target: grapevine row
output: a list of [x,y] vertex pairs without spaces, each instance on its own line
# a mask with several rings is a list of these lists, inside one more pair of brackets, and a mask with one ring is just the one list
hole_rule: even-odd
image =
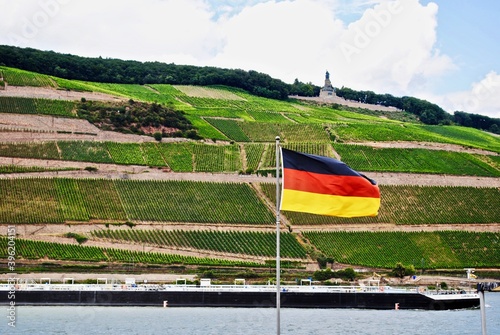
[[417,268],[452,268],[475,267],[500,267],[500,233],[483,233],[459,231],[424,232],[314,232],[310,231],[303,233],[306,238],[322,252],[329,257],[334,258],[337,262],[384,268],[393,268],[398,261],[408,265],[412,264]]
[[[92,235],[98,238],[108,239],[118,241],[125,241],[143,244],[144,243],[161,247],[172,247],[191,248],[221,252],[248,254],[246,255],[273,257],[276,251],[276,233],[260,232],[220,231],[197,231],[187,230],[161,231],[163,230],[118,230],[96,230],[92,232]],[[280,237],[281,241],[281,256],[288,258],[305,258],[306,254],[305,250],[297,241],[292,234],[286,233],[282,233]]]
[[[316,215],[297,212],[284,212],[284,214],[292,224],[326,224],[349,223],[384,223],[407,224],[440,224],[453,223],[457,224],[476,223],[500,223],[500,190],[496,188],[482,188],[447,186],[420,186],[398,185],[380,185],[381,203],[378,217],[342,218]],[[262,189],[267,197],[275,203],[275,184],[261,184]]]
[[[16,241],[16,259],[44,259],[74,261],[107,262],[132,263],[155,264],[175,264],[194,265],[217,266],[232,266],[255,267],[261,267],[264,265],[252,262],[236,261],[212,258],[200,258],[196,257],[162,253],[133,251],[128,250],[69,244],[64,244],[40,241],[27,240],[18,238]],[[5,237],[0,237],[0,258],[7,258],[7,245],[8,239]]]

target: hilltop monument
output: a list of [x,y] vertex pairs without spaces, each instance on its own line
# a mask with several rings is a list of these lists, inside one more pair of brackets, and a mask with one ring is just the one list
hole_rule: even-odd
[[323,87],[321,88],[319,97],[323,98],[336,97],[336,95],[333,87],[330,80],[330,76],[328,71],[326,71],[325,78],[325,83]]

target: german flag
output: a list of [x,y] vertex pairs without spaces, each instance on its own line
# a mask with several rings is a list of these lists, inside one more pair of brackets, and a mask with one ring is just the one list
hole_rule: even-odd
[[282,148],[281,152],[283,169],[283,178],[281,202],[280,210],[302,212],[323,215],[346,217],[377,216],[380,205],[380,191],[375,181],[353,170],[344,163],[335,159],[326,157],[297,152]]

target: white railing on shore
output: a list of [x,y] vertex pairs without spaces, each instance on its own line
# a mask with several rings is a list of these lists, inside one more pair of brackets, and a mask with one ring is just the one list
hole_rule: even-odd
[[[174,284],[170,285],[162,284],[157,285],[155,284],[96,284],[42,284],[31,283],[29,284],[22,283],[18,284],[0,284],[0,291],[17,290],[53,290],[57,291],[61,290],[84,291],[102,291],[106,290],[119,291],[125,290],[140,291],[161,290],[162,291],[215,291],[221,292],[226,291],[273,292],[277,289],[275,285],[208,285],[204,286],[196,285],[178,285]],[[298,285],[294,286],[281,285],[282,291],[297,292],[366,292],[377,292],[383,291],[380,287],[360,286],[315,286],[311,285],[303,286]]]

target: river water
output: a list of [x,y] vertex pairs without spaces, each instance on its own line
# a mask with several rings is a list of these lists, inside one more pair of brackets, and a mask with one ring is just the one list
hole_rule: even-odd
[[[9,326],[7,317],[2,318],[0,326],[0,334],[51,334],[74,334],[91,335],[95,334],[118,335],[174,334],[219,335],[264,335],[277,333],[276,309],[264,308],[172,308],[150,307],[41,307],[28,306],[15,308],[16,328]],[[406,334],[467,335],[482,334],[480,309],[447,311],[389,310],[329,309],[280,309],[280,326],[281,334],[293,335],[306,334],[322,335],[343,334]],[[500,293],[485,293],[487,326],[487,334],[500,334]],[[7,306],[2,306],[5,316],[8,315]]]

